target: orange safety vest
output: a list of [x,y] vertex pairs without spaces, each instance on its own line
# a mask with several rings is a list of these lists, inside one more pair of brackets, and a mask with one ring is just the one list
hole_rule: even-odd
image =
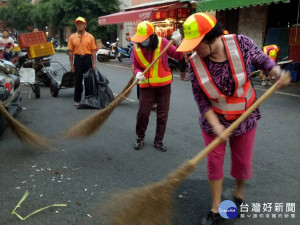
[[278,46],[276,45],[267,45],[269,46],[264,46],[263,48],[263,52],[266,54],[272,59],[276,62],[279,54],[279,50],[280,51]]
[[[169,68],[164,68],[162,61],[162,56],[151,68],[148,72],[144,75],[146,79],[140,83],[140,88],[165,86],[171,83],[172,83],[172,74]],[[134,52],[135,58],[140,66],[145,70],[151,63],[144,56],[140,48],[136,45],[134,45]],[[162,50],[162,38],[158,37],[158,45],[154,52],[152,61],[156,58],[158,57]]]
[[196,52],[190,57],[191,64],[195,72],[198,82],[202,89],[210,100],[212,109],[216,112],[220,114],[224,115],[227,120],[233,120],[237,119],[240,115],[244,113],[246,109],[250,107],[254,103],[256,96],[255,91],[251,84],[251,82],[248,78],[245,68],[244,62],[241,51],[239,47],[236,35],[225,35],[221,36],[223,40],[229,63],[230,68],[235,82],[235,91],[232,97],[223,95],[213,81],[210,73],[203,59],[204,58],[199,57]]

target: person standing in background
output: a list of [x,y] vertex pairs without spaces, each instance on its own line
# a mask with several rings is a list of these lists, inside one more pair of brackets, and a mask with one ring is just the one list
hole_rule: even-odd
[[[76,79],[74,95],[74,105],[77,106],[80,104],[83,89],[82,82],[83,78],[83,74],[87,72],[91,68],[96,69],[96,54],[97,48],[94,37],[86,31],[86,20],[82,17],[78,17],[75,21],[77,32],[71,35],[68,42],[69,56],[71,71],[75,73]],[[74,62],[72,61],[74,57]],[[84,91],[87,93],[87,90]]]
[[180,79],[184,81],[188,81],[190,80],[186,75],[186,65],[188,65],[188,60],[187,53],[185,52],[183,53],[184,57],[180,60],[178,60],[179,67],[180,73]]
[[[276,62],[277,62],[278,56],[280,53],[280,48],[276,45],[267,45],[269,46],[265,46],[262,48],[264,53],[267,55]],[[272,85],[272,84],[269,79],[268,74],[264,74],[263,70],[261,70],[262,86]]]
[[14,46],[14,42],[13,38],[10,37],[8,32],[7,30],[3,30],[2,33],[3,37],[1,38],[0,39],[0,44],[3,48],[4,46],[4,59],[9,61],[12,56],[12,50]]

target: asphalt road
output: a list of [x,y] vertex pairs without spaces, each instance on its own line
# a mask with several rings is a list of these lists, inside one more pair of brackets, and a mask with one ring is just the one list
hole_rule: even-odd
[[[32,93],[29,99],[27,86],[22,87],[23,97],[23,111],[16,117],[29,128],[41,135],[52,139],[52,145],[59,151],[55,153],[36,153],[19,141],[8,129],[0,138],[0,225],[72,225],[84,220],[84,224],[102,224],[106,216],[97,209],[104,205],[113,194],[126,190],[159,181],[187,159],[191,158],[204,148],[198,121],[198,109],[193,99],[190,82],[179,81],[179,72],[175,72],[172,87],[171,104],[167,129],[164,142],[168,149],[166,153],[159,152],[152,146],[155,130],[155,112],[152,112],[146,136],[146,146],[140,151],[135,151],[133,147],[135,139],[135,122],[138,105],[135,88],[127,99],[116,109],[98,132],[89,138],[78,140],[64,140],[60,138],[66,129],[95,112],[95,110],[77,110],[73,104],[73,89],[60,90],[58,97],[54,98],[50,95],[49,88],[41,87],[41,99],[36,99]],[[253,160],[254,176],[248,181],[245,200],[249,207],[246,219],[227,220],[221,224],[263,225],[268,224],[293,225],[300,224],[299,170],[300,128],[299,124],[300,106],[300,92],[294,83],[291,88],[272,95],[261,107],[262,118],[258,125]],[[210,208],[210,197],[206,173],[206,162],[205,159],[175,192],[173,206],[173,225],[197,225]],[[129,60],[122,63],[115,61],[97,66],[110,82],[109,86],[116,95],[127,83],[132,74],[130,69]],[[234,181],[230,174],[230,154],[227,150],[224,166],[224,175],[223,198],[231,200]],[[30,195],[16,211],[24,217],[36,210],[50,205],[60,203],[67,204],[67,207],[54,207],[38,213],[24,221],[10,214],[27,189]],[[68,70],[68,60],[66,54],[57,54],[52,58],[61,62]],[[257,96],[262,95],[265,90],[256,80]],[[271,212],[263,212],[263,203],[272,203]],[[261,213],[251,212],[251,206],[261,204]],[[274,211],[278,202],[283,204],[282,213]],[[292,212],[286,212],[286,206],[295,204],[295,209],[289,208]],[[270,214],[270,218],[266,218],[266,214]]]

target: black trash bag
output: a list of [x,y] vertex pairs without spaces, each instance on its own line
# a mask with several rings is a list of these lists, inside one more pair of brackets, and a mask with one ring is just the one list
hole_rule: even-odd
[[85,87],[85,97],[84,99],[77,108],[78,109],[101,109],[106,108],[108,104],[114,100],[114,98],[113,94],[111,90],[108,86],[109,82],[106,77],[101,74],[99,70],[94,70],[91,68],[83,75]]

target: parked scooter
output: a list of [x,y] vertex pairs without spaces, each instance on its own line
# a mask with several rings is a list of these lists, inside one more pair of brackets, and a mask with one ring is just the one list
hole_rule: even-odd
[[130,42],[127,46],[129,50],[128,51],[129,56],[130,56],[133,49],[133,47],[134,43],[132,42]]
[[122,61],[121,54],[118,48],[118,41],[119,39],[117,37],[117,41],[113,43],[107,42],[108,48],[99,48],[96,54],[97,60],[100,62],[106,62],[110,60],[111,59],[115,59],[117,58],[120,62]]
[[128,52],[128,49],[124,48],[118,47],[118,49],[120,53],[120,57],[121,59],[126,58],[130,58],[130,56]]
[[62,46],[58,38],[54,38],[52,37],[49,41],[53,43],[54,48],[61,47],[62,47]]
[[[12,63],[8,61],[4,60],[0,60],[0,101],[8,112],[13,116],[14,116],[22,110],[21,105],[22,98],[20,94],[20,77],[15,65]],[[3,115],[0,112],[0,136],[5,131],[7,123]]]
[[124,48],[118,47],[119,50],[121,55],[119,56],[122,58],[130,58],[132,50],[134,44],[135,43],[131,42],[127,45],[127,48]]

